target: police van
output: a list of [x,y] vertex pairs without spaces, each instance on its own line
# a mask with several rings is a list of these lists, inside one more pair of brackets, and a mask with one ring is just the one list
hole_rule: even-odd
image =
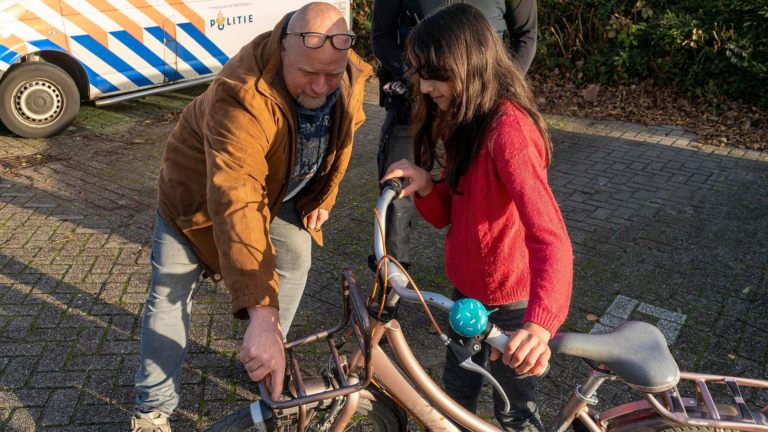
[[[0,119],[9,130],[23,137],[31,138],[48,137],[63,131],[74,121],[82,101],[93,101],[100,106],[192,86],[211,81],[228,60],[257,35],[272,29],[284,14],[310,2],[305,0],[0,0]],[[350,23],[350,0],[326,0],[338,8]]]

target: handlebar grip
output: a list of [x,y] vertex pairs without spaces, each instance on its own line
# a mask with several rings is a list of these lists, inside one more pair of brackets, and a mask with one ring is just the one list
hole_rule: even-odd
[[506,349],[506,345],[510,337],[505,333],[497,326],[491,323],[488,323],[491,329],[488,335],[485,339],[486,342],[497,349],[502,352]]
[[398,198],[404,187],[405,178],[393,178],[386,181],[383,185],[385,187],[390,187],[395,193]]
[[[503,353],[505,351],[509,336],[505,333],[497,326],[494,324],[490,323],[487,325],[492,326],[488,335],[485,339],[485,341]],[[548,373],[552,364],[548,363],[544,371],[536,375],[538,377],[542,377]],[[528,376],[526,375],[521,375],[521,378]]]

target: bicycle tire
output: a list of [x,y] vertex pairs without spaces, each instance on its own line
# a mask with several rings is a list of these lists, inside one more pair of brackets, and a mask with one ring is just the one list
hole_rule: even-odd
[[[398,414],[389,405],[379,402],[373,402],[369,400],[360,398],[358,406],[353,416],[353,421],[355,417],[364,417],[368,419],[374,428],[365,430],[367,432],[402,432],[406,431],[406,425],[402,425]],[[350,431],[361,430],[360,428],[354,429],[352,422],[344,430],[345,432]]]
[[[404,432],[407,428],[402,424],[398,415],[392,408],[385,404],[377,402],[361,399],[355,412],[352,418],[359,417],[366,417],[371,423],[374,429],[367,429],[367,431],[374,432]],[[251,430],[254,426],[249,405],[243,408],[224,417],[206,429],[205,432],[243,432]],[[344,431],[353,431],[355,424],[351,423]],[[312,425],[311,422],[307,429],[311,430]]]
[[[386,404],[379,402],[372,402],[366,399],[360,399],[357,405],[357,408],[350,421],[344,429],[344,432],[362,431],[369,432],[406,432],[406,426],[401,423],[400,418],[392,407]],[[368,420],[369,427],[363,428],[356,419],[364,418]],[[314,431],[312,422],[307,427],[307,431]]]
[[[606,430],[609,432],[715,432],[716,428],[704,426],[688,426],[671,424],[671,422],[663,417],[651,408],[638,411],[629,412],[624,419],[620,417],[610,420]],[[730,405],[717,404],[717,408],[720,413],[723,420],[740,422],[740,416],[736,408]],[[708,412],[705,407],[690,406],[686,407],[689,416],[705,418]],[[737,432],[740,430],[727,429],[723,429],[723,432]],[[574,421],[574,430],[578,432],[576,421]],[[753,415],[761,415],[761,414],[753,412]],[[582,424],[582,428],[586,429]]]
[[[663,429],[658,432],[715,432],[716,428],[702,427],[670,427],[672,428]],[[740,432],[736,430],[726,429],[722,429],[722,432]]]
[[245,406],[245,407],[224,417],[206,429],[205,432],[242,432],[247,431],[254,427],[254,423],[251,414],[250,406]]

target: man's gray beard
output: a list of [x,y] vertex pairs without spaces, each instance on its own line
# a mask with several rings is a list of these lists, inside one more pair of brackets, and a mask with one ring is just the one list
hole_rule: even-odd
[[324,96],[320,98],[312,98],[306,97],[304,93],[303,93],[298,96],[297,103],[301,106],[310,110],[314,110],[322,106],[326,102],[327,96]]

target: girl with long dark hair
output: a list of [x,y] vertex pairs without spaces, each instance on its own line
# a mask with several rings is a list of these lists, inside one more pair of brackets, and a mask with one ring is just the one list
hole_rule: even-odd
[[[545,368],[551,354],[547,342],[566,318],[572,288],[573,258],[570,241],[556,201],[547,182],[547,168],[551,160],[552,146],[544,121],[516,64],[497,36],[491,24],[479,10],[467,4],[456,4],[442,8],[427,16],[412,32],[406,45],[406,60],[411,66],[410,84],[416,101],[413,117],[415,165],[403,159],[392,165],[382,181],[396,177],[408,177],[409,185],[402,191],[402,197],[415,192],[416,208],[425,220],[438,229],[450,225],[445,242],[446,273],[455,287],[454,298],[470,297],[480,301],[490,310],[498,309],[488,318],[510,334],[510,340],[503,354],[487,346],[472,359],[483,367],[490,361],[491,374],[503,385],[513,409],[507,414],[500,396],[494,391],[495,415],[505,430],[542,430],[535,402],[535,375]],[[446,392],[470,411],[476,412],[483,381],[480,375],[460,368],[447,359],[443,379]],[[429,172],[436,167],[443,169],[438,181]]]

